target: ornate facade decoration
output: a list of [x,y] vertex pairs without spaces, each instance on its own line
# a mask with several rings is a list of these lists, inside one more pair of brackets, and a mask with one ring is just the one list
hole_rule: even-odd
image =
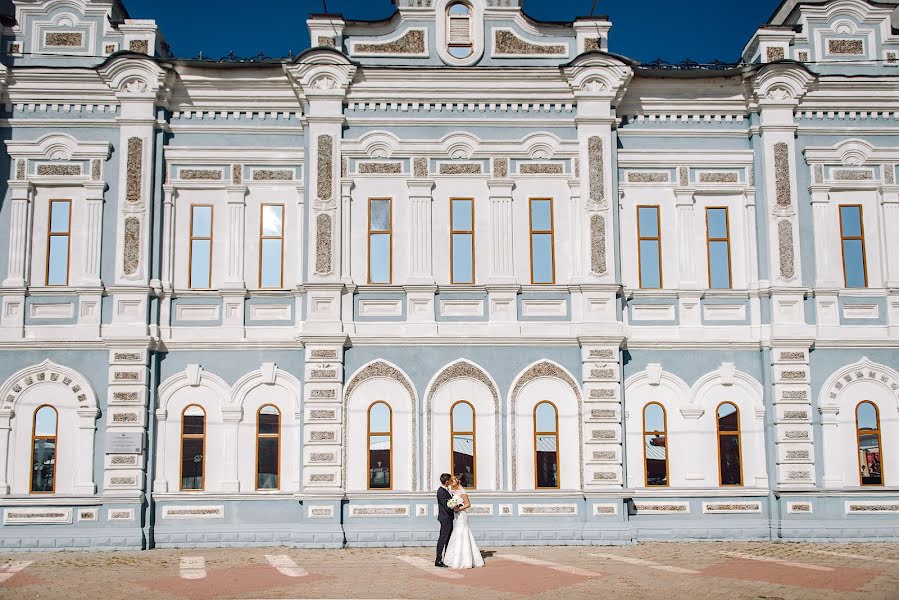
[[353,45],[353,52],[357,54],[365,53],[374,55],[381,54],[388,55],[421,54],[425,53],[425,31],[417,29],[410,30],[399,38],[391,42],[381,43],[357,43]]
[[143,140],[137,137],[133,137],[128,140],[127,154],[126,189],[126,200],[131,203],[136,203],[141,202],[143,169]]
[[512,30],[498,30],[494,29],[494,53],[498,55],[555,55],[564,56],[567,52],[567,46],[563,44],[538,44],[532,43],[518,36]]

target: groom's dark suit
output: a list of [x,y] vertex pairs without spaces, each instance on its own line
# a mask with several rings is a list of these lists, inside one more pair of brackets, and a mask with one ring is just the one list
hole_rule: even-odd
[[438,520],[440,524],[440,531],[436,551],[436,562],[442,562],[444,552],[451,536],[453,528],[454,511],[447,506],[447,502],[451,499],[451,494],[445,487],[440,487],[437,491],[438,515]]

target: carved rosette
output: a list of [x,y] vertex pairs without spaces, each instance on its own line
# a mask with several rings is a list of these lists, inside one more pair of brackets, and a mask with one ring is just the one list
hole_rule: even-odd
[[519,393],[526,385],[539,378],[553,378],[561,380],[572,389],[578,405],[578,451],[579,455],[578,466],[580,486],[583,486],[583,444],[583,429],[581,416],[583,413],[582,398],[578,384],[571,376],[556,364],[547,361],[543,361],[529,367],[516,381],[510,394],[511,400],[510,414],[513,415],[512,421],[511,444],[511,455],[513,459],[511,464],[512,490],[518,490],[517,455],[517,414],[516,409]]
[[[474,380],[485,385],[490,392],[494,402],[495,432],[499,436],[500,428],[500,401],[498,392],[493,382],[485,372],[475,365],[464,361],[460,361],[449,366],[439,373],[430,387],[425,402],[426,428],[426,484],[430,484],[432,475],[432,413],[432,399],[441,386],[454,379],[463,378]],[[497,445],[495,458],[497,467],[495,471],[495,484],[498,491],[501,486],[501,468],[502,458],[500,449]]]

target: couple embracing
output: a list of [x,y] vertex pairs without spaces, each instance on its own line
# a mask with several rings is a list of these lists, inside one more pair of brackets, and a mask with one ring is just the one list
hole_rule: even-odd
[[440,530],[436,552],[435,566],[462,569],[484,567],[484,561],[469,527],[467,510],[472,506],[464,486],[466,482],[464,474],[452,475],[445,473],[440,476],[441,487],[437,489],[438,517]]

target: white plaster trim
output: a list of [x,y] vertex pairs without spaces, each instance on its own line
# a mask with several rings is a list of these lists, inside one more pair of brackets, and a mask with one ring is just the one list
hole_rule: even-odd
[[73,516],[72,508],[4,508],[3,521],[4,525],[31,525],[54,524],[71,524]]
[[[389,58],[425,58],[429,57],[429,32],[427,28],[414,25],[409,26],[399,30],[392,35],[381,37],[378,36],[364,39],[351,39],[349,43],[349,54],[354,57]],[[412,31],[419,31],[423,32],[424,42],[424,52],[419,53],[379,52],[361,52],[356,50],[357,45],[363,44],[386,45],[401,38]]]
[[224,505],[182,505],[167,505],[162,507],[162,512],[161,519],[166,520],[203,519],[222,519],[225,515],[225,510]]

